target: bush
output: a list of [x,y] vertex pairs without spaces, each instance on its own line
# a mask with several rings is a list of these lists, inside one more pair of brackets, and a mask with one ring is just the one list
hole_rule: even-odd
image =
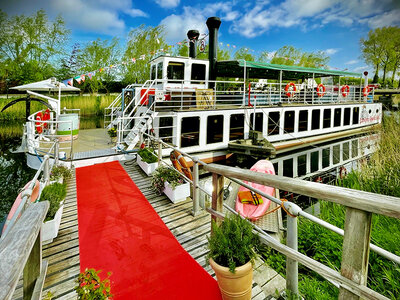
[[78,295],[78,299],[87,300],[92,300],[111,299],[112,297],[110,290],[110,282],[109,277],[111,276],[111,272],[108,272],[106,278],[102,280],[99,276],[100,271],[96,271],[95,269],[86,269],[85,271],[80,273],[77,280],[78,285],[74,289]]
[[164,184],[166,181],[170,184],[173,189],[177,186],[184,183],[184,181],[181,175],[176,170],[169,168],[165,166],[160,166],[153,172],[152,176],[152,185],[160,195],[163,192],[164,188]]
[[70,179],[72,176],[72,171],[68,168],[64,166],[60,165],[53,167],[50,174],[50,180],[57,180],[61,178],[62,178],[65,180]]
[[142,161],[143,161],[149,164],[152,163],[154,163],[158,161],[158,157],[155,154],[154,150],[151,150],[147,148],[144,148],[138,151],[138,155],[141,157]]
[[54,218],[55,215],[60,206],[60,202],[63,201],[66,195],[66,184],[54,183],[53,184],[46,186],[43,190],[41,194],[39,202],[40,201],[48,201],[50,202],[50,206],[46,216],[45,221],[48,221]]

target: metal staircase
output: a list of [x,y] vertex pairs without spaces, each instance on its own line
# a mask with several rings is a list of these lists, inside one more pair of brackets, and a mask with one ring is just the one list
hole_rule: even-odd
[[[153,121],[153,116],[154,112],[152,110],[152,106],[153,108],[154,104],[152,104],[145,113],[144,113],[138,118],[134,127],[130,130],[128,134],[125,138],[124,141],[128,147],[127,148],[128,151],[133,149],[139,141],[140,137],[140,134],[145,132],[146,130],[150,129]],[[140,111],[142,110],[137,110],[135,114],[135,118],[139,117]]]
[[105,108],[104,119],[104,127],[108,129],[109,129],[117,124],[117,119],[118,117],[123,115],[122,110],[131,105],[133,101],[134,103],[135,97],[131,96],[132,97],[127,97],[129,94],[126,92],[131,92],[133,96],[133,94],[135,85],[133,84],[129,84],[131,85],[126,86],[122,91],[113,101],[109,106]]

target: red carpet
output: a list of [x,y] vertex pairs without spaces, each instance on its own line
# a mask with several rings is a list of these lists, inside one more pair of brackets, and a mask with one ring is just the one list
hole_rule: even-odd
[[82,272],[86,268],[93,268],[104,271],[100,274],[105,278],[107,271],[112,271],[111,282],[111,291],[115,299],[221,299],[220,292],[216,281],[184,250],[122,167],[118,162],[112,162],[87,167],[77,168],[76,173],[80,254],[80,267]]

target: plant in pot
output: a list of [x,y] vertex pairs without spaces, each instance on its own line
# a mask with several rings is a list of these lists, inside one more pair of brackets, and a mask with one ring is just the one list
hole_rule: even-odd
[[66,180],[70,179],[72,176],[72,171],[68,168],[64,166],[60,165],[57,165],[52,168],[50,175],[50,181],[53,182],[57,182],[62,183]]
[[45,187],[41,193],[39,201],[49,201],[50,206],[43,224],[42,225],[42,241],[46,243],[51,243],[57,235],[61,220],[63,208],[63,202],[66,195],[66,184],[61,184],[56,182]]
[[212,233],[208,240],[209,253],[207,255],[208,260],[216,275],[223,299],[251,299],[251,295],[253,272],[253,264],[261,245],[258,235],[254,233],[251,224],[246,220],[237,215],[226,216],[224,220],[219,227],[214,221],[212,224]]
[[138,152],[137,158],[137,162],[138,164],[145,173],[149,176],[155,171],[158,165],[158,158],[154,151],[148,148],[144,147],[145,148],[141,148]]
[[98,300],[103,299],[112,299],[112,295],[110,292],[111,287],[110,286],[110,282],[109,277],[111,276],[111,272],[107,272],[107,277],[103,279],[100,278],[99,273],[102,271],[97,271],[94,269],[86,269],[85,271],[80,273],[77,280],[77,286],[74,288],[78,296],[78,299],[86,300],[90,300],[94,299]]
[[117,139],[117,131],[115,127],[111,127],[107,132],[111,139],[111,143],[115,143]]
[[190,196],[190,187],[189,183],[184,181],[180,173],[173,169],[165,166],[160,166],[153,172],[152,185],[160,195],[163,191],[171,201],[175,203],[185,200],[186,198]]

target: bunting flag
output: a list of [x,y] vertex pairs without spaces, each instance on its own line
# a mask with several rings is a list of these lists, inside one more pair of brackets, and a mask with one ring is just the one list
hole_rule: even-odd
[[134,58],[131,59],[133,63],[136,63],[136,59]]
[[62,82],[66,85],[74,86],[73,85],[73,78],[69,78],[71,79],[67,79]]
[[85,80],[85,75],[84,74],[80,76],[80,77],[83,83]]
[[78,84],[81,84],[81,76],[77,76],[73,78],[74,80],[78,82]]
[[92,72],[89,72],[87,75],[91,81],[93,75]]
[[142,55],[141,55],[139,59],[142,60],[144,60],[146,55],[144,54]]

